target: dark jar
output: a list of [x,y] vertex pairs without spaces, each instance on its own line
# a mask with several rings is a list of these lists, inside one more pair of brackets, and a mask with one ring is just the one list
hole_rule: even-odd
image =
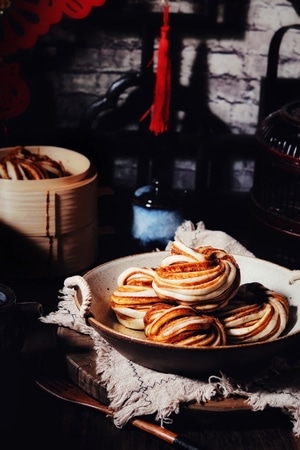
[[[253,214],[257,223],[267,232],[258,243],[258,249],[266,245],[265,236],[269,241],[271,236],[275,236],[268,246],[273,248],[272,252],[277,256],[272,259],[292,268],[300,264],[299,258],[300,236],[300,100],[286,104],[280,109],[269,115],[262,121],[257,130],[256,136],[259,146],[255,164],[255,170],[251,198]],[[269,258],[269,254],[263,255]]]
[[137,189],[134,194],[132,204],[132,211],[133,215],[132,222],[132,237],[136,240],[143,246],[157,247],[163,249],[174,236],[176,230],[183,220],[183,215],[182,200],[180,196],[170,191],[162,189],[159,184],[158,180],[154,180],[152,185],[143,186]]

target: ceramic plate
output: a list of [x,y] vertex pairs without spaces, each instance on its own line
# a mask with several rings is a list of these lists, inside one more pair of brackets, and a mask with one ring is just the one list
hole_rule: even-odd
[[[158,371],[174,373],[189,376],[199,376],[205,374],[215,374],[221,371],[228,373],[234,373],[259,367],[269,362],[272,356],[292,348],[300,338],[300,319],[298,309],[300,302],[300,280],[290,284],[292,272],[288,269],[260,259],[242,256],[234,255],[240,267],[241,273],[241,283],[258,282],[285,295],[289,300],[291,311],[290,318],[287,328],[282,336],[269,342],[217,347],[197,348],[180,347],[168,344],[150,342],[145,337],[143,332],[128,329],[119,323],[110,307],[110,295],[116,288],[118,275],[126,268],[131,266],[146,267],[157,267],[168,252],[162,251],[129,256],[111,261],[96,267],[84,275],[91,289],[92,299],[90,311],[91,315],[88,319],[89,324],[96,330],[118,351],[127,358],[138,364]],[[80,290],[76,302],[81,303]]]

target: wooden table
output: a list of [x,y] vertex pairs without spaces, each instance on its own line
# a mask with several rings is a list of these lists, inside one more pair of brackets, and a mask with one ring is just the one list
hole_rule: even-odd
[[[33,448],[40,448],[38,442],[46,440],[46,446],[63,448],[83,450],[103,449],[122,450],[165,450],[173,448],[171,445],[128,424],[122,429],[116,428],[110,417],[89,407],[74,404],[51,395],[33,382],[36,374],[37,365],[35,362],[35,372],[25,380],[27,385],[26,390],[22,392],[22,431],[23,435]],[[260,412],[252,412],[242,399],[236,400],[228,399],[218,403],[213,401],[204,406],[198,405],[194,408],[184,408],[180,414],[172,416],[174,422],[166,427],[185,436],[203,450],[269,450],[300,450],[300,440],[292,435],[290,419],[278,410],[271,409]],[[99,386],[100,380],[95,371],[95,355],[90,337],[67,329],[44,324],[39,330],[40,336],[39,342],[48,340],[48,350],[39,358],[38,376],[59,380],[66,377],[92,397],[107,403],[105,389]],[[30,341],[25,352],[30,353]],[[153,421],[152,417],[147,417],[147,421]]]

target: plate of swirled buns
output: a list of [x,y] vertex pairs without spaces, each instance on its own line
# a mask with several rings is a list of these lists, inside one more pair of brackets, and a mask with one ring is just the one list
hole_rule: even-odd
[[[160,251],[131,255],[107,262],[94,268],[85,274],[84,278],[90,290],[90,303],[86,311],[86,320],[111,346],[131,361],[154,370],[188,376],[196,377],[221,371],[232,373],[261,367],[270,362],[273,357],[295,347],[300,337],[300,318],[298,309],[300,304],[300,278],[298,272],[258,258],[231,254],[222,249],[211,246],[191,248],[176,240],[171,243],[168,251]],[[84,300],[81,290],[77,288],[75,299],[79,308]]]

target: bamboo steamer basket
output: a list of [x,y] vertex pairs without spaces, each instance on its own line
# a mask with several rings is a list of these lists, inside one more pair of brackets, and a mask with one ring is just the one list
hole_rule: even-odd
[[[98,219],[97,212],[97,172],[91,165],[89,160],[84,155],[65,148],[45,146],[25,146],[30,152],[44,154],[57,161],[60,161],[70,175],[54,179],[40,180],[14,180],[0,179],[0,194],[1,258],[4,263],[5,271],[20,277],[35,278],[61,276],[81,272],[92,265],[97,256]],[[2,148],[0,152],[0,159],[8,152],[13,148]]]

